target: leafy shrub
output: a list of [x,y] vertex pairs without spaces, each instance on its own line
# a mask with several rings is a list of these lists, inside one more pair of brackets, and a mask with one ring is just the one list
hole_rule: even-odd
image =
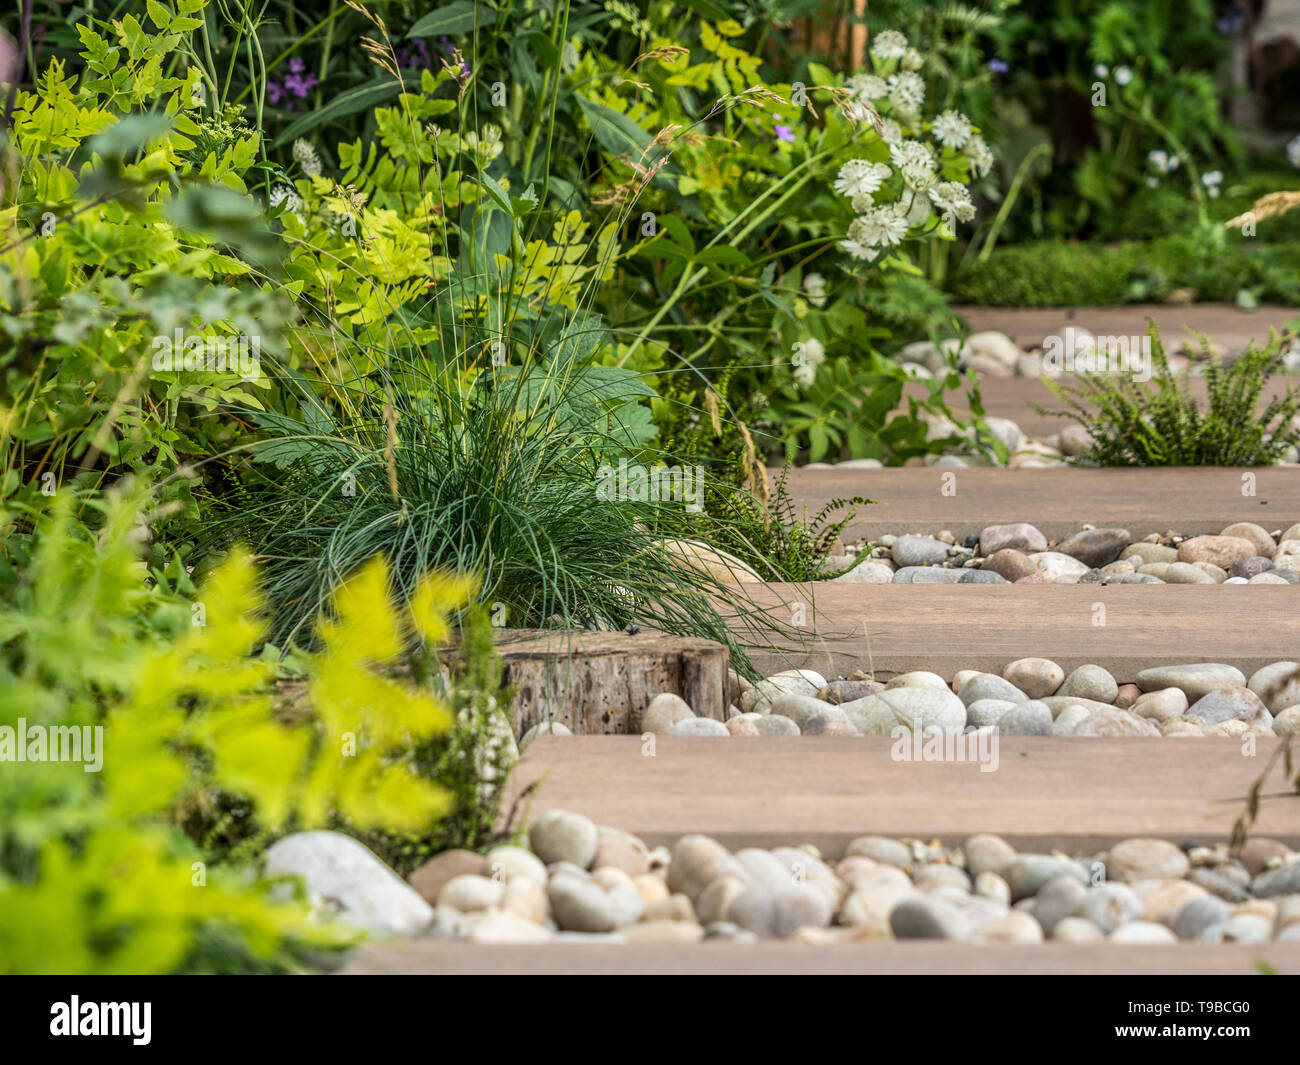
[[[281,902],[237,863],[208,852],[174,826],[207,826],[226,809],[245,819],[246,859],[257,842],[289,828],[326,824],[339,816],[352,826],[423,830],[448,808],[448,796],[422,777],[413,761],[413,744],[447,728],[451,716],[441,699],[387,677],[375,670],[401,653],[409,632],[439,639],[445,632],[442,611],[459,606],[469,585],[434,575],[417,587],[409,615],[396,614],[388,601],[387,570],[381,559],[371,562],[340,588],[311,660],[305,702],[286,713],[274,703],[271,664],[248,656],[264,637],[260,598],[249,556],[235,551],[216,569],[183,612],[151,591],[137,560],[139,496],[117,498],[108,509],[101,546],[97,546],[69,519],[67,496],[59,498],[43,526],[32,566],[18,592],[0,608],[0,743],[16,744],[19,729],[82,729],[84,738],[96,735],[102,772],[87,771],[81,760],[0,760],[0,959],[6,972],[167,972],[194,969],[215,950],[233,964],[291,966],[302,950],[341,948],[355,939],[355,933],[319,921],[299,902]],[[71,749],[88,762],[92,742]]]
[[1208,395],[1203,407],[1191,394],[1186,378],[1172,374],[1164,347],[1153,324],[1148,329],[1152,352],[1154,390],[1125,374],[1081,375],[1076,385],[1045,379],[1050,390],[1070,408],[1060,415],[1070,417],[1088,430],[1093,442],[1088,459],[1107,466],[1254,466],[1274,464],[1300,441],[1300,427],[1291,423],[1300,410],[1300,389],[1289,387],[1259,410],[1260,399],[1269,377],[1279,369],[1284,354],[1282,342],[1273,336],[1263,348],[1252,345],[1227,369],[1217,356],[1210,356],[1208,339],[1201,339],[1208,362],[1204,377]]

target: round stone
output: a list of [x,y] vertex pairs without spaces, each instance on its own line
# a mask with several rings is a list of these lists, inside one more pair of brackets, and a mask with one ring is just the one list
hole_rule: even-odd
[[1118,843],[1110,851],[1106,862],[1108,877],[1124,883],[1150,879],[1177,879],[1185,876],[1190,868],[1188,857],[1175,845],[1165,840],[1149,838],[1131,838]]
[[1070,583],[1065,578],[1080,578],[1091,568],[1079,560],[1059,552],[1042,551],[1029,555],[1030,561],[1037,572],[1050,582]]
[[1051,935],[1057,923],[1064,918],[1078,915],[1087,895],[1087,888],[1076,878],[1069,876],[1055,877],[1043,884],[1033,898],[1032,914],[1047,935]]
[[1091,567],[1099,567],[1104,566],[1118,559],[1123,551],[1130,546],[1132,538],[1128,530],[1109,528],[1085,530],[1076,533],[1056,546],[1056,551],[1077,559]]
[[1131,711],[1141,717],[1160,722],[1167,721],[1186,713],[1189,705],[1187,697],[1180,688],[1166,688],[1138,695]]
[[762,716],[755,722],[760,736],[797,736],[801,734],[799,726],[789,718],[775,713]]
[[1144,921],[1133,921],[1120,926],[1108,936],[1108,942],[1135,945],[1152,945],[1178,942],[1173,932],[1164,926]]
[[1012,683],[994,674],[986,673],[978,673],[963,685],[959,694],[960,701],[967,706],[981,699],[994,699],[1016,703],[1028,702],[1028,697]]
[[946,681],[940,675],[926,671],[912,671],[892,677],[884,687],[884,690],[893,690],[899,688],[923,688],[946,692],[950,690]]
[[451,849],[437,854],[411,873],[409,879],[410,886],[416,891],[431,905],[436,903],[443,888],[448,882],[462,875],[482,875],[490,872],[483,855],[463,849]]
[[980,699],[970,704],[967,708],[967,725],[979,728],[996,725],[1001,717],[1017,705],[1026,705],[998,699]]
[[905,844],[887,837],[868,835],[851,840],[846,849],[846,856],[863,856],[881,864],[904,870],[910,869],[913,864],[912,852]]
[[[670,735],[681,737],[712,737],[719,736],[726,737],[731,735],[725,723],[714,719],[694,717],[677,722],[671,730]],[[755,720],[756,727],[760,727],[757,723],[768,720],[767,716],[760,716]]]
[[842,711],[837,707],[833,707],[829,710],[815,715],[806,722],[803,728],[803,734],[810,736],[819,735],[858,736],[857,730]]
[[1192,702],[1213,691],[1224,688],[1245,686],[1246,680],[1241,671],[1230,665],[1219,663],[1197,663],[1195,664],[1154,667],[1140,671],[1135,679],[1139,687],[1145,692],[1171,687],[1176,687],[1183,691]]
[[1056,924],[1052,938],[1055,942],[1072,943],[1091,943],[1100,941],[1105,937],[1100,929],[1085,918],[1079,917],[1066,917]]
[[635,877],[649,871],[649,849],[643,841],[631,834],[615,828],[601,826],[598,830],[598,847],[592,862],[593,869],[611,868],[618,869],[630,877]]
[[653,698],[642,715],[640,732],[661,735],[670,735],[674,727],[682,721],[691,719],[695,716],[690,706],[678,695],[671,693],[661,693]]
[[994,872],[1016,856],[1015,850],[999,836],[988,834],[980,834],[968,838],[962,846],[968,873],[977,878],[985,872]]
[[836,709],[834,705],[815,697],[801,694],[783,694],[772,700],[771,713],[791,720],[801,729],[809,718],[824,711]]
[[552,913],[557,924],[562,930],[593,933],[612,932],[617,926],[614,902],[599,884],[567,873],[561,873],[550,878],[547,891]]
[[1190,563],[1208,562],[1226,570],[1236,559],[1257,555],[1261,553],[1250,540],[1236,536],[1198,536],[1184,541],[1178,548],[1178,561]]
[[1272,568],[1272,559],[1262,556],[1249,556],[1234,561],[1228,569],[1229,574],[1233,577],[1239,577],[1249,579],[1267,572]]
[[939,899],[922,896],[912,896],[899,901],[890,912],[889,919],[890,927],[895,937],[901,939],[913,939],[920,938],[956,940],[967,939],[970,933],[968,921],[958,908]]
[[438,899],[438,905],[450,907],[463,913],[493,908],[500,904],[504,894],[505,886],[502,882],[483,876],[467,874],[455,877],[444,885]]
[[1158,728],[1150,722],[1130,712],[1111,707],[1092,711],[1072,729],[1070,734],[1076,736],[1139,736],[1158,737],[1160,733]]
[[1105,704],[1113,704],[1118,694],[1118,685],[1114,677],[1104,668],[1094,665],[1082,665],[1067,676],[1057,692],[1058,697],[1084,698]]
[[1197,717],[1209,724],[1217,724],[1230,720],[1253,721],[1268,713],[1264,703],[1256,693],[1245,687],[1229,687],[1212,692],[1195,701],[1186,712],[1187,717]]
[[1042,854],[1015,855],[1002,864],[997,871],[1007,882],[1014,902],[1035,895],[1048,881],[1063,877],[1072,879],[1083,885],[1087,885],[1088,877],[1082,866],[1072,859]]
[[1040,552],[1046,550],[1047,544],[1045,536],[1031,524],[1022,522],[989,526],[981,531],[979,541],[981,554],[987,557],[1005,549],[1012,549],[1024,552]]
[[673,846],[667,881],[670,893],[684,893],[693,903],[706,886],[723,874],[740,875],[738,866],[729,851],[711,837],[695,834],[680,837]]
[[748,737],[756,737],[760,735],[757,722],[762,720],[762,715],[754,714],[740,714],[729,719],[726,723],[726,729],[731,736]]
[[1030,699],[1040,699],[1054,695],[1065,679],[1065,672],[1057,663],[1045,658],[1023,658],[1009,663],[1004,670],[1003,678],[1016,687]]
[[1040,701],[1031,701],[1014,705],[998,719],[996,725],[1002,735],[1028,736],[1045,736],[1051,734],[1053,721],[1050,709]]
[[898,688],[846,704],[841,704],[841,708],[849,720],[862,735],[891,735],[894,729],[901,727],[911,731],[934,727],[946,732],[960,732],[966,726],[966,710],[962,700],[950,692],[923,688]]
[[1300,862],[1293,862],[1263,872],[1252,881],[1251,890],[1257,898],[1268,898],[1285,895],[1300,894]]
[[1238,522],[1228,526],[1221,531],[1220,536],[1225,537],[1245,539],[1250,542],[1255,550],[1255,556],[1271,559],[1277,550],[1277,545],[1272,536],[1263,528],[1257,524],[1248,522]]
[[1295,736],[1300,735],[1300,705],[1285,708],[1274,716],[1273,727],[1276,736]]
[[942,564],[948,558],[948,545],[932,537],[907,535],[896,538],[891,550],[891,557],[896,566],[903,567],[934,565]]
[[1230,916],[1230,909],[1223,900],[1212,895],[1191,900],[1179,912],[1173,926],[1173,930],[1177,938],[1184,940],[1195,940],[1212,926],[1226,923]]
[[998,574],[1010,583],[1037,572],[1024,552],[1013,548],[1003,548],[984,560],[983,570]]
[[[544,862],[529,850],[520,846],[504,845],[493,848],[486,856],[485,862],[486,866],[485,875],[506,883],[515,879],[525,879],[544,889],[547,881],[547,870]],[[600,834],[608,830],[600,829]]]
[[1125,884],[1098,884],[1089,889],[1079,913],[1106,934],[1125,923],[1140,919],[1143,913],[1142,902],[1135,892]]
[[583,869],[589,868],[597,850],[598,834],[595,824],[583,815],[563,810],[548,810],[541,814],[532,825],[529,838],[531,850],[547,865],[558,862],[569,862]]
[[1264,666],[1252,674],[1247,686],[1249,690],[1259,696],[1268,710],[1275,713],[1289,707],[1300,704],[1300,663],[1292,661],[1281,661]]

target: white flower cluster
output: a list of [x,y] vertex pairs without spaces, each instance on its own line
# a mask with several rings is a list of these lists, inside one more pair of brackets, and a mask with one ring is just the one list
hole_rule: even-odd
[[933,224],[935,212],[951,228],[956,221],[970,221],[976,213],[967,184],[942,179],[943,153],[959,153],[966,158],[972,178],[985,175],[993,166],[993,154],[968,117],[950,108],[927,124],[933,143],[922,139],[926,125],[921,116],[926,97],[926,83],[918,71],[925,63],[900,32],[888,30],[876,34],[871,45],[872,71],[853,75],[845,82],[850,98],[845,107],[865,116],[873,111],[881,116],[881,126],[868,134],[868,145],[877,138],[888,151],[888,162],[859,158],[847,161],[832,184],[835,191],[849,199],[857,215],[840,247],[856,259],[871,260]]

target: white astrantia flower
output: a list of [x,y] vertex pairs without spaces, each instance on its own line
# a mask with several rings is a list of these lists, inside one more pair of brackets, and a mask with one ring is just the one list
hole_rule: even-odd
[[823,345],[813,337],[793,344],[794,361],[793,379],[803,388],[809,388],[815,379],[817,368],[825,361],[826,353]]
[[892,76],[888,82],[890,103],[896,110],[910,114],[919,110],[924,103],[926,88],[924,80],[920,75],[913,72],[904,72]]
[[1286,144],[1286,150],[1288,158],[1293,167],[1300,168],[1300,135],[1298,135]]
[[966,146],[965,153],[970,163],[972,175],[978,178],[989,172],[992,167],[994,160],[993,154],[982,137],[978,134],[974,134]]
[[302,206],[302,200],[294,189],[286,185],[277,185],[270,191],[269,200],[270,206],[274,208],[283,205],[289,212],[297,212]]
[[929,191],[930,199],[941,213],[955,217],[959,221],[969,221],[975,217],[975,209],[967,187],[958,182],[941,182]]
[[1115,80],[1121,86],[1127,86],[1132,80],[1133,75],[1131,69],[1127,66],[1120,66],[1115,69]]
[[892,173],[891,168],[883,163],[876,163],[861,159],[848,160],[841,168],[833,185],[836,192],[849,197],[869,196],[879,190],[884,182]]
[[892,30],[884,30],[877,34],[871,44],[871,54],[877,58],[884,60],[901,59],[908,51],[908,41],[902,33]]
[[839,104],[841,111],[852,124],[873,123],[876,113],[869,103],[850,98]]
[[920,194],[914,196],[906,215],[906,219],[910,227],[917,228],[924,226],[928,221],[932,213],[932,207],[929,197]]
[[920,69],[924,64],[924,60],[921,54],[917,49],[909,47],[903,56],[900,65],[903,70],[915,71]]
[[885,79],[872,74],[858,74],[847,79],[845,86],[854,97],[861,101],[871,102],[886,97],[889,91]]
[[891,146],[891,155],[906,185],[911,189],[925,191],[937,180],[935,173],[935,161],[931,148],[922,142],[914,140],[905,140],[898,144]]
[[852,197],[851,202],[851,206],[855,213],[862,213],[874,206],[875,201],[873,196],[869,194],[860,194]]
[[[902,142],[904,138],[901,127],[898,122],[892,119],[884,119],[882,125],[880,132],[881,139],[887,145],[893,146]],[[1300,141],[1300,137],[1297,137],[1297,141]]]
[[905,211],[897,204],[888,204],[875,207],[857,220],[863,223],[861,233],[866,243],[877,246],[888,247],[899,245],[907,235],[909,229]]
[[820,273],[812,272],[804,276],[803,287],[810,303],[815,307],[823,307],[827,298],[825,278]]
[[868,229],[865,217],[858,217],[850,224],[846,240],[840,241],[840,247],[855,259],[864,260],[872,259],[878,252],[878,247],[867,239]]
[[322,172],[322,164],[313,146],[305,140],[299,139],[294,141],[292,152],[294,158],[304,174],[310,177],[319,177]]
[[953,110],[946,110],[932,123],[932,131],[935,139],[945,146],[960,150],[968,143],[973,135],[972,123],[965,115]]
[[1094,69],[1094,76],[1101,78],[1106,78],[1109,74],[1109,68],[1103,64],[1097,64]]

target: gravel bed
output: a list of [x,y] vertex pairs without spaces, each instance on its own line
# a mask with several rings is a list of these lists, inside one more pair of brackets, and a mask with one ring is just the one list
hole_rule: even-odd
[[403,881],[358,842],[334,832],[310,832],[282,840],[268,854],[278,872],[302,874],[311,897],[329,897],[340,916],[372,931],[490,943],[605,942],[617,943],[790,940],[830,944],[894,939],[929,939],[1016,944],[1109,942],[1117,945],[1300,942],[1300,855],[1274,839],[1253,838],[1234,854],[1224,844],[1200,845],[1148,838],[1128,838],[1097,854],[1018,853],[998,835],[975,835],[956,847],[932,841],[863,835],[836,862],[809,845],[730,851],[707,835],[683,835],[670,847],[651,848],[629,833],[599,825],[579,813],[551,809],[534,821],[526,845],[499,846],[484,855],[458,849],[438,854]]
[[[725,722],[697,715],[679,695],[663,692],[652,699],[641,716],[641,733],[666,736],[735,737],[818,735],[898,737],[915,731],[968,734],[984,731],[1001,735],[1074,737],[1129,736],[1152,738],[1274,736],[1300,735],[1300,663],[1281,660],[1258,669],[1249,678],[1229,663],[1199,663],[1155,667],[1138,672],[1133,682],[1120,683],[1106,668],[1085,664],[1069,673],[1050,659],[1030,657],[1008,663],[1001,675],[960,670],[950,684],[937,674],[923,671],[908,672],[882,683],[861,672],[831,681],[811,669],[782,671],[753,684],[733,672],[730,679],[734,699]],[[559,723],[530,728],[520,739],[521,751],[542,731],[568,736],[569,730]]]
[[1153,532],[1138,539],[1127,529],[1086,526],[1063,540],[1051,543],[1032,523],[1020,522],[989,526],[959,543],[951,532],[941,531],[937,536],[910,534],[881,536],[877,541],[847,545],[843,554],[827,559],[828,571],[845,568],[866,552],[868,559],[832,581],[841,583],[1090,584],[1300,584],[1300,523],[1272,531],[1252,522],[1233,522],[1216,535],[1185,536],[1172,532]]

